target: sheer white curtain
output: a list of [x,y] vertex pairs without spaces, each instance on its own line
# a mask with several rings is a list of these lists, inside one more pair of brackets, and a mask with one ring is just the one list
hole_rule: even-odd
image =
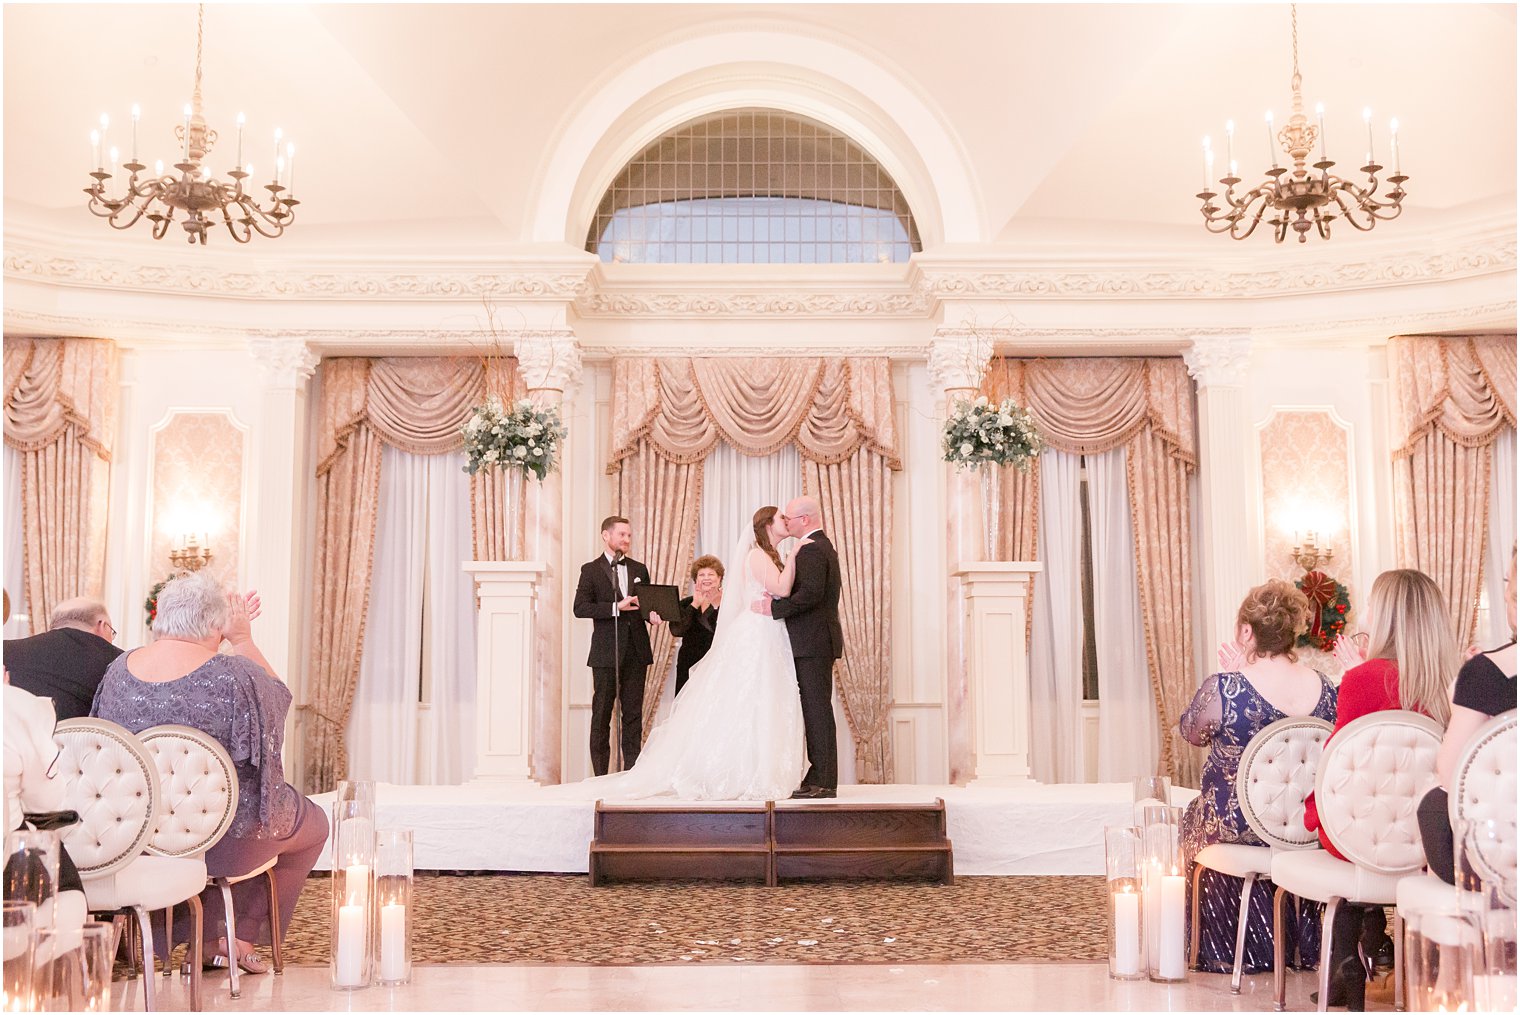
[[[348,733],[351,777],[402,784],[453,783],[469,778],[473,766],[475,658],[473,589],[459,566],[471,553],[468,484],[462,453],[421,457],[387,447],[382,449],[381,484],[373,570],[359,678]],[[424,699],[429,706],[424,727]]]
[[46,617],[42,625],[28,624],[26,597],[23,579],[23,540],[21,479],[22,455],[8,444],[4,448],[4,549],[3,588],[11,597],[12,618],[4,627],[4,638],[26,637],[36,630],[45,629]]
[[1487,629],[1477,631],[1475,636],[1480,648],[1494,648],[1512,639],[1505,606],[1503,581],[1509,567],[1510,551],[1516,540],[1516,431],[1512,428],[1501,433],[1494,443],[1491,454],[1490,509],[1485,583],[1489,608]]
[[1160,748],[1153,693],[1149,679],[1137,579],[1126,464],[1127,449],[1121,447],[1110,452],[1086,457],[1092,552],[1095,632],[1099,694],[1098,782],[1117,782],[1156,773]]
[[1036,585],[1030,655],[1031,727],[1031,765],[1035,778],[1043,782],[1083,782],[1081,719],[1082,683],[1081,665],[1083,616],[1080,595],[1082,524],[1080,502],[1081,457],[1047,449],[1040,458],[1038,554],[1044,566]]

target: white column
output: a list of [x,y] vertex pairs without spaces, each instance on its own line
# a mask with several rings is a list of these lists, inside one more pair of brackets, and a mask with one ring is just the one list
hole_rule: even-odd
[[1205,659],[1212,660],[1216,645],[1233,637],[1235,612],[1246,591],[1258,581],[1263,569],[1259,557],[1259,535],[1252,522],[1259,513],[1251,495],[1259,486],[1252,481],[1253,437],[1243,383],[1250,364],[1251,342],[1246,334],[1198,337],[1182,356],[1197,385],[1198,417],[1202,588],[1196,601],[1202,604]]
[[[959,471],[946,462],[941,467],[945,486],[944,519],[946,530],[946,616],[944,660],[946,679],[946,743],[950,782],[959,784],[974,765],[970,725],[970,688],[964,647],[967,643],[964,611],[961,606],[961,580],[954,571],[960,562],[979,560],[984,554],[979,488],[976,474]],[[992,343],[980,333],[971,330],[942,328],[937,331],[929,346],[928,366],[931,378],[944,397],[938,406],[941,423],[955,400],[976,397],[992,353]]]
[[540,562],[468,561],[462,567],[474,580],[477,604],[477,755],[474,780],[532,782],[534,778],[535,717],[538,711],[538,640],[535,636],[537,587],[547,568]]
[[964,773],[968,785],[1016,784],[1030,781],[1030,699],[1025,631],[1031,576],[1043,568],[1036,562],[973,562],[961,562],[955,572],[961,583],[962,599],[957,605],[964,615],[966,660],[970,689],[970,729],[971,765]]
[[[557,469],[541,481],[529,478],[526,489],[525,556],[545,566],[539,589],[534,638],[536,645],[536,692],[533,703],[532,774],[540,783],[551,784],[561,782],[563,746],[563,722],[562,707],[565,678],[565,616],[569,610],[563,545],[564,505],[562,472]],[[582,367],[579,345],[569,330],[524,331],[515,336],[515,353],[530,398],[541,407],[554,407],[564,413],[565,392],[578,382]]]

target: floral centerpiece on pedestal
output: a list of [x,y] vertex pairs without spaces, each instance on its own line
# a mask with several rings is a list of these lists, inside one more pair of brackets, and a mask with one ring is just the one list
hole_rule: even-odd
[[943,459],[960,469],[977,468],[987,465],[1013,466],[1025,471],[1042,446],[1042,440],[1033,415],[1010,398],[992,404],[986,396],[979,396],[974,401],[960,400],[954,403],[943,430]]
[[472,475],[483,468],[517,468],[542,480],[558,466],[560,445],[567,433],[556,408],[539,408],[527,399],[519,400],[509,410],[498,397],[493,395],[483,405],[476,407],[461,431],[468,460],[464,470]]

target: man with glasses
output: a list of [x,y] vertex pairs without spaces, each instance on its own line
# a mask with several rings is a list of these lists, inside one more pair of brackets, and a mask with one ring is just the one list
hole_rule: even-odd
[[47,632],[27,638],[4,641],[4,665],[14,685],[38,696],[52,699],[59,720],[89,715],[95,693],[108,666],[123,651],[113,644],[117,632],[102,600],[80,597],[60,602],[52,611]]

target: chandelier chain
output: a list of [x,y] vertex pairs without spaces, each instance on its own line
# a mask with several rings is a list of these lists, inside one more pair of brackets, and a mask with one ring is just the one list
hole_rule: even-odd
[[1296,83],[1300,78],[1299,62],[1298,29],[1296,9],[1296,4],[1290,5],[1292,30],[1293,76]]
[[204,12],[204,4],[198,4],[196,65],[195,80],[195,92],[198,96],[201,90],[202,68]]

